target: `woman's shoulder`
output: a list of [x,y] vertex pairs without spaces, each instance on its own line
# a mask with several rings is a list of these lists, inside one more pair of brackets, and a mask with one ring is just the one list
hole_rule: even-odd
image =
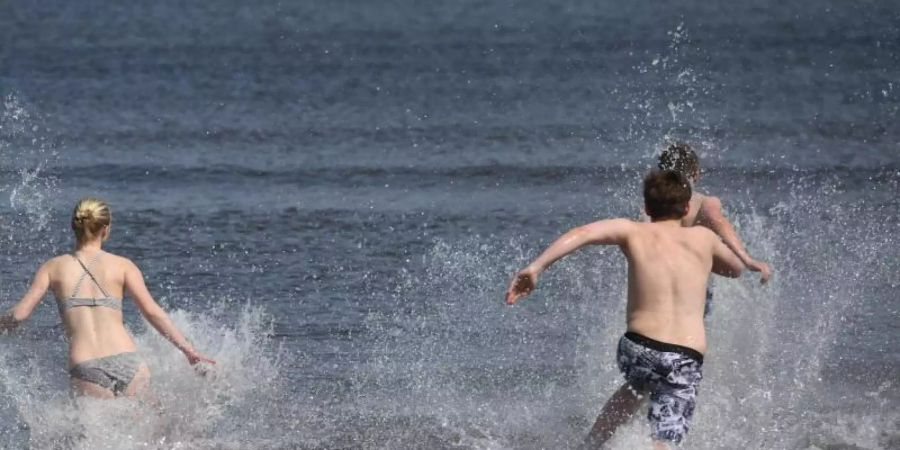
[[113,253],[104,251],[105,256],[109,259],[109,261],[114,263],[123,267],[129,267],[135,264],[128,258],[124,256],[115,254]]
[[70,253],[63,253],[65,254],[60,254],[53,257],[44,262],[42,266],[48,268],[57,266],[61,263],[68,261],[74,261],[73,255]]
[[[109,252],[103,251],[103,258],[109,263],[111,263],[117,266],[126,267],[134,266],[134,264],[129,258]],[[77,261],[72,253],[64,253],[47,260],[44,264],[44,266],[51,267],[58,266],[65,263],[77,263]]]
[[127,257],[106,252],[110,258],[113,263],[118,267],[127,272],[131,271],[140,270],[136,264],[132,260]]
[[71,254],[61,254],[50,258],[42,263],[37,269],[36,274],[44,273],[48,275],[52,278],[55,278],[66,266],[65,264],[67,259],[74,262]]

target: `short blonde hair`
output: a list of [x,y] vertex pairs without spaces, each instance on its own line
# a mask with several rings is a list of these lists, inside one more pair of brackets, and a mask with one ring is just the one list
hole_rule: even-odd
[[71,226],[75,233],[76,237],[79,241],[94,239],[101,231],[105,227],[111,223],[111,214],[108,205],[102,200],[91,197],[87,197],[78,201],[73,212]]

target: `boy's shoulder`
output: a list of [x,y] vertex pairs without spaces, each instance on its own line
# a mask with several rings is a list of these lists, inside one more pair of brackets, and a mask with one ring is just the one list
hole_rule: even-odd
[[683,230],[689,240],[698,244],[704,246],[720,241],[719,236],[712,230],[704,226],[693,226],[689,227],[684,227]]

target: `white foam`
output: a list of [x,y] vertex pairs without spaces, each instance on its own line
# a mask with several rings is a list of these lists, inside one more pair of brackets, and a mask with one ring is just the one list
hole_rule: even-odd
[[[197,347],[217,361],[217,365],[208,369],[207,376],[200,376],[191,368],[182,354],[152,329],[139,330],[135,336],[139,351],[152,371],[152,395],[159,404],[154,407],[131,399],[101,400],[86,398],[69,399],[63,359],[32,358],[15,352],[26,351],[32,354],[43,346],[63,345],[55,335],[34,343],[33,336],[12,336],[4,339],[18,340],[17,345],[5,346],[0,355],[5,361],[0,372],[0,384],[6,386],[16,411],[18,425],[27,429],[27,439],[31,448],[55,448],[90,449],[171,448],[186,444],[188,448],[223,447],[248,440],[271,438],[256,430],[265,420],[265,413],[274,411],[273,400],[281,400],[284,383],[280,370],[280,354],[270,341],[270,322],[260,308],[244,307],[233,322],[226,322],[213,312],[205,315],[192,315],[180,310],[170,313],[173,322],[189,336]],[[13,359],[24,363],[14,364]]]

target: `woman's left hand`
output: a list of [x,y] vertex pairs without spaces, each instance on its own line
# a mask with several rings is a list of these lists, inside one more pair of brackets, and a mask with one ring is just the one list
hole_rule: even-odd
[[186,351],[185,355],[192,366],[201,363],[215,365],[216,361],[194,350]]

